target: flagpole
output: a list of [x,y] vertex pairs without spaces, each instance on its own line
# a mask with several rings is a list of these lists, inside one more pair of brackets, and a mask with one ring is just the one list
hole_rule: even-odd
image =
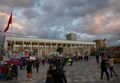
[[[12,26],[13,19],[12,17],[11,28],[11,34],[12,32],[11,37],[11,56],[13,56],[13,45],[12,47],[13,43],[12,39],[13,35]],[[11,14],[13,14],[13,10],[12,9]]]
[[[9,26],[12,22],[11,23],[12,19],[12,12],[11,12],[7,25],[4,31],[4,33],[8,31],[9,27]],[[5,38],[6,40],[5,34],[4,37],[3,42],[5,47],[6,47],[5,42],[6,42]],[[6,49],[7,51],[7,48]],[[11,49],[11,48],[10,47],[10,49]]]

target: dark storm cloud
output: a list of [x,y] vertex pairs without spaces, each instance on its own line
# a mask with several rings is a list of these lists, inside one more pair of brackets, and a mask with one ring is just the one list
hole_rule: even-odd
[[[86,27],[86,24],[78,23],[80,24],[77,24],[81,26],[73,26],[71,25],[74,19],[75,20],[77,18],[83,18],[82,21],[79,22],[90,20],[89,21],[92,19],[83,19],[86,18],[86,15],[90,15],[95,13],[105,7],[109,4],[109,0],[104,0],[106,1],[102,0],[97,1],[95,0],[67,0],[63,1],[59,0],[46,0],[41,7],[42,7],[42,11],[45,13],[45,17],[42,22],[42,23],[46,23],[47,25],[47,23],[52,26],[56,25],[59,26],[64,26],[65,30],[69,31],[69,32],[73,30],[78,30],[79,27],[79,31],[77,32],[83,32],[85,31],[84,28],[88,29],[87,28],[89,27]],[[86,23],[88,23],[87,21]]]
[[[46,34],[51,34],[52,36],[45,35],[41,37],[50,38],[61,38],[58,33],[62,34],[57,30],[59,29],[63,26],[64,27],[62,36],[69,32],[74,32],[81,33],[77,35],[80,36],[77,38],[81,38],[85,36],[87,37],[82,39],[80,40],[87,40],[93,38],[91,39],[95,39],[100,38],[101,39],[105,37],[107,31],[104,31],[104,33],[99,32],[101,33],[99,34],[103,34],[102,36],[97,34],[93,32],[92,31],[92,35],[90,32],[92,29],[90,28],[93,23],[92,22],[93,18],[98,14],[102,12],[103,13],[104,11],[101,11],[109,7],[110,5],[110,4],[109,0],[98,0],[100,1],[94,0],[68,0],[64,1],[58,0],[48,0],[44,1],[41,7],[42,10],[41,10],[44,14],[42,18],[38,23],[40,24],[40,27],[46,27],[46,30],[44,30]],[[74,21],[74,20],[78,19],[79,21],[79,23],[74,25],[72,25]],[[53,27],[56,26],[54,31],[52,31],[51,27]],[[104,27],[104,25],[101,25],[101,27]],[[108,40],[112,40],[112,36],[111,38]],[[57,33],[57,34],[55,33],[56,31]],[[85,35],[86,34],[88,35]]]
[[27,20],[28,19],[34,18],[40,15],[34,10],[32,9],[26,9],[22,11],[24,12],[23,13],[26,18],[27,16]]
[[60,16],[64,15],[73,17],[77,17],[84,16],[91,13],[94,13],[100,9],[104,8],[105,7],[109,4],[109,0],[64,0],[66,1],[58,0],[45,0],[45,2],[44,2],[42,7],[43,11],[44,11],[49,14],[52,15],[58,16],[62,15]]
[[[11,8],[13,8],[16,15],[15,14],[16,27],[19,26],[20,30],[14,29],[15,32],[21,33],[25,34],[29,36],[36,36],[40,38],[57,39],[65,39],[65,34],[72,32],[76,33],[78,37],[78,40],[89,41],[87,40],[91,41],[95,39],[101,39],[106,38],[110,41],[117,41],[120,39],[119,35],[120,31],[120,17],[120,4],[119,6],[120,0],[0,0],[0,12],[9,14]],[[0,21],[0,23],[3,23],[4,21],[5,20]]]
[[33,7],[38,0],[0,0],[0,4],[1,6],[5,6],[10,7],[14,9],[15,8],[26,8]]
[[[71,5],[68,9],[69,12],[68,15],[77,17],[82,16],[83,16],[96,13],[98,11],[104,8],[109,4],[109,0],[81,0],[81,1],[82,3],[78,6],[77,6],[73,4],[73,6],[71,3]],[[76,2],[74,0],[72,1]],[[81,6],[81,4],[82,4],[82,5]],[[79,1],[80,1],[80,0],[79,0]]]

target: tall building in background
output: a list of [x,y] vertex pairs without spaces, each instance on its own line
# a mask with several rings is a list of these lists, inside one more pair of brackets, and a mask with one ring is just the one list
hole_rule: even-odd
[[66,39],[69,40],[76,41],[77,39],[77,35],[74,33],[70,33],[66,35]]
[[98,50],[100,50],[102,48],[108,47],[108,43],[106,39],[97,39],[99,40],[95,40],[96,44],[97,51]]

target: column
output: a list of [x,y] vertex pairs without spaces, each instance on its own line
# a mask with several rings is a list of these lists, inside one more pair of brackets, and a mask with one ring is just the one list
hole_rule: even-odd
[[10,42],[10,50],[13,51],[12,46],[12,39]]
[[40,50],[39,41],[38,44],[38,58],[40,55]]
[[52,43],[50,43],[50,52],[52,52]]
[[23,40],[22,47],[23,52],[24,50],[24,42]]
[[33,48],[32,47],[32,42],[30,42],[30,50],[31,52]]
[[70,46],[71,54],[73,53],[72,47],[72,43]]
[[5,50],[8,50],[8,41],[5,40],[4,47]]
[[56,51],[57,49],[57,44],[56,42],[55,49]]
[[68,47],[66,43],[66,52],[68,55]]
[[13,41],[13,51],[15,51],[15,47],[16,41]]
[[58,43],[56,43],[56,51],[58,47]]
[[81,54],[80,53],[79,44],[76,45],[77,49],[77,53],[80,57]]
[[46,43],[44,43],[44,54],[46,57]]

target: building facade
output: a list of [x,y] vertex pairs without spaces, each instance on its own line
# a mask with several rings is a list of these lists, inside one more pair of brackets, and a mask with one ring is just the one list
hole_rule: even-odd
[[97,50],[101,50],[103,48],[108,47],[108,44],[106,39],[97,39],[99,40],[95,40],[96,44],[96,48]]
[[18,37],[12,37],[6,36],[5,39],[4,45],[4,49],[8,51],[17,51],[15,52],[24,51],[34,51],[34,50],[38,52],[38,56],[44,56],[42,55],[46,56],[51,52],[55,52],[58,47],[63,47],[64,53],[64,54],[68,54],[66,55],[76,53],[79,55],[83,55],[86,51],[89,51],[90,53],[91,49],[92,49],[96,47],[96,46],[95,42],[85,42],[75,41],[61,40],[57,40],[41,39],[32,38]]

